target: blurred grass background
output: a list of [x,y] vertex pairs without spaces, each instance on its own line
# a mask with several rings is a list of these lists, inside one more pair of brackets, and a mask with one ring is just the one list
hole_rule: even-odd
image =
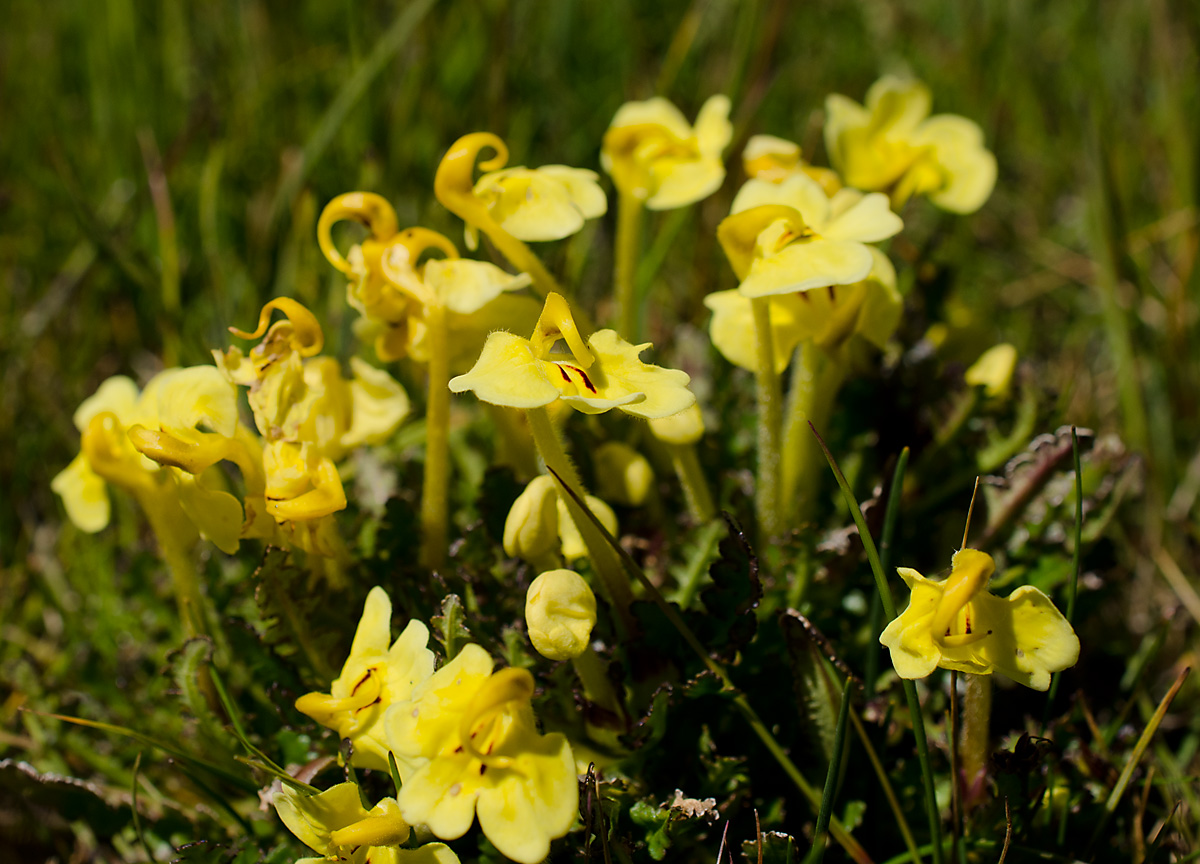
[[[994,342],[1010,341],[1057,404],[1053,420],[1117,433],[1146,460],[1146,491],[1116,537],[1139,585],[1156,586],[1163,553],[1185,575],[1195,572],[1193,505],[1200,487],[1196,325],[1199,14],[1188,0],[1008,0],[1004,2],[715,0],[506,2],[502,0],[260,2],[256,0],[40,2],[9,0],[0,39],[0,361],[0,551],[5,648],[0,720],[8,728],[25,692],[76,680],[69,667],[99,651],[101,675],[128,675],[125,686],[150,686],[155,670],[135,645],[166,626],[111,585],[114,570],[145,579],[153,561],[117,552],[137,547],[135,519],[117,514],[109,543],[80,542],[48,485],[79,449],[71,414],[105,377],[122,372],[144,380],[163,363],[204,364],[231,324],[248,325],[268,297],[286,293],[316,307],[343,353],[351,348],[343,282],[325,263],[313,242],[316,216],[331,196],[353,189],[372,189],[395,203],[402,224],[426,224],[457,238],[459,226],[432,198],[432,175],[446,146],[466,132],[487,128],[509,141],[513,164],[563,163],[597,169],[600,138],[619,103],[661,93],[690,115],[715,91],[732,96],[739,138],[762,131],[799,140],[808,158],[824,165],[820,112],[826,94],[839,91],[859,100],[881,72],[909,72],[931,85],[935,111],[958,112],[981,123],[1001,165],[996,194],[978,215],[953,219],[913,207],[904,239],[933,264],[910,285],[907,337],[945,320],[967,335],[964,361]],[[676,323],[706,327],[703,294],[734,282],[712,236],[741,178],[733,148],[730,177],[719,194],[683,217],[699,229],[679,233],[657,278],[653,331],[668,353]],[[610,213],[589,240],[548,251],[554,265],[575,275],[585,296],[599,299],[609,284]],[[0,750],[34,750],[26,731],[0,739]]]

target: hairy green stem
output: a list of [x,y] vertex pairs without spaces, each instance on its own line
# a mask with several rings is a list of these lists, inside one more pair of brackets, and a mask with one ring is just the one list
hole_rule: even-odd
[[715,508],[709,487],[696,453],[694,444],[672,444],[668,447],[674,467],[683,489],[690,513],[697,523],[707,522],[715,516]]
[[804,521],[812,518],[819,482],[820,450],[808,429],[809,422],[821,430],[827,427],[835,398],[845,378],[845,367],[810,340],[797,347],[793,360],[781,457],[781,501],[784,511],[784,518],[790,521]]
[[755,496],[755,506],[760,542],[771,542],[779,536],[782,524],[779,485],[781,410],[782,398],[779,379],[775,369],[774,350],[770,319],[770,302],[768,298],[753,298],[751,302],[755,330],[757,402],[757,466]]
[[618,207],[615,252],[614,281],[614,296],[617,307],[616,321],[618,334],[628,341],[635,344],[640,340],[640,307],[635,289],[639,255],[643,207],[642,201],[630,193],[620,192],[618,199]]
[[177,526],[188,521],[177,502],[159,490],[154,493],[136,495],[155,536],[168,571],[178,607],[181,625],[186,639],[206,634],[207,630],[204,624],[204,604],[198,572],[189,550],[187,541],[181,537]]
[[424,473],[420,515],[421,533],[421,561],[423,566],[434,570],[444,566],[447,552],[448,486],[449,460],[449,350],[445,308],[437,302],[426,305],[426,320],[429,345],[428,384]]

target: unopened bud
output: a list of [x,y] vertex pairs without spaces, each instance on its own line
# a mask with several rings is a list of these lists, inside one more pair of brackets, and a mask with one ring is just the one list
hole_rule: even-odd
[[595,477],[599,493],[605,499],[629,506],[640,506],[648,495],[654,480],[654,473],[648,461],[633,448],[621,442],[612,441],[598,447],[594,456]]
[[658,439],[670,444],[681,445],[697,443],[704,434],[704,425],[700,409],[697,403],[676,414],[663,418],[648,421],[652,432]]
[[576,658],[588,648],[591,632],[596,622],[596,600],[592,590],[581,576],[571,570],[558,569],[541,573],[528,588],[525,611],[526,623],[531,642],[540,654],[550,660],[564,660]]
[[540,475],[530,482],[511,507],[504,526],[503,546],[507,554],[532,562],[544,559],[549,554],[553,553],[559,543],[559,520],[557,498],[554,480],[549,475]]
[[[558,529],[563,559],[570,562],[587,555],[588,551],[583,539],[565,504],[559,498],[558,505]],[[611,535],[617,536],[618,526],[616,517],[610,506],[596,496],[586,495],[584,499],[586,506]]]

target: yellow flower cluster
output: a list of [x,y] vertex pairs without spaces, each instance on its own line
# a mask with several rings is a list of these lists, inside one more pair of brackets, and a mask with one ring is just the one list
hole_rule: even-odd
[[440,839],[460,838],[478,817],[481,829],[501,853],[522,864],[535,864],[547,856],[550,840],[566,833],[576,817],[578,791],[573,754],[563,734],[539,734],[531,705],[535,685],[529,672],[515,668],[494,669],[494,660],[480,647],[471,643],[435,673],[425,626],[413,620],[389,649],[391,604],[382,588],[371,590],[349,656],[329,694],[311,693],[297,700],[297,708],[352,742],[351,764],[386,771],[391,752],[403,782],[395,810],[407,825],[425,825]]
[[[122,377],[110,378],[75,414],[82,435],[80,456],[52,482],[73,521],[85,531],[98,531],[107,525],[110,507],[104,481],[129,489],[140,502],[161,536],[166,530],[182,541],[197,531],[224,551],[234,553],[243,537],[290,543],[323,555],[334,555],[338,546],[327,517],[347,505],[336,463],[358,446],[380,443],[391,435],[410,410],[406,393],[391,376],[353,357],[353,378],[346,379],[335,359],[319,356],[324,336],[313,314],[294,300],[280,297],[264,306],[255,333],[233,332],[245,338],[265,338],[246,355],[239,348],[214,352],[217,365],[167,370],[154,377],[140,394],[134,382]],[[226,459],[238,466],[246,492],[241,499],[227,492],[225,479],[213,466]],[[239,422],[236,386],[245,386],[260,438]],[[268,327],[273,310],[283,311],[285,318]]]

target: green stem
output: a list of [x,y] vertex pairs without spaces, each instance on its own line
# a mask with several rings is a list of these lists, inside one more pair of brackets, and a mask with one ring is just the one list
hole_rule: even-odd
[[822,860],[827,843],[826,836],[830,820],[837,786],[838,775],[842,765],[849,711],[851,679],[847,678],[843,686],[833,748],[831,755],[814,833],[814,842],[810,852],[806,859],[806,864],[818,864]]
[[707,481],[700,464],[693,444],[668,445],[674,467],[683,489],[690,513],[697,523],[706,523],[715,516],[715,507]]
[[[905,446],[899,455],[893,474],[885,514],[884,524],[879,551],[881,568],[885,574],[890,570],[890,560],[895,529],[903,496],[904,481],[910,450]],[[868,654],[865,666],[865,690],[869,696],[874,694],[879,667],[880,647],[878,637],[882,629],[882,601],[877,591],[872,598],[869,616],[869,631]]]
[[835,398],[845,378],[845,367],[810,340],[798,346],[793,361],[781,460],[781,498],[784,508],[784,517],[790,521],[805,521],[812,517],[819,481],[820,451],[808,429],[809,422],[820,429],[827,427]]
[[186,640],[206,633],[203,597],[196,567],[188,548],[189,544],[180,534],[176,527],[189,522],[178,504],[167,495],[157,491],[151,494],[138,494],[139,501],[155,536],[168,571],[178,606],[180,619]]
[[436,302],[425,306],[429,343],[428,390],[426,416],[426,436],[424,474],[420,516],[421,528],[421,561],[423,566],[434,569],[444,566],[447,549],[448,480],[449,466],[449,350],[445,308]]
[[595,570],[606,590],[608,598],[626,634],[634,632],[635,627],[630,608],[633,598],[630,584],[619,557],[606,541],[580,503],[584,501],[586,493],[574,465],[567,455],[545,407],[537,407],[527,412],[534,441],[545,464],[573,494],[565,494],[559,489],[559,495],[580,532]]
[[781,393],[779,378],[776,372],[770,317],[770,302],[768,298],[753,298],[751,302],[755,330],[757,402],[757,469],[755,503],[760,541],[769,542],[779,537],[781,527],[779,474],[780,464]]
[[[960,770],[967,793],[981,788],[989,753],[989,730],[992,699],[992,676],[965,673],[966,688],[963,701],[961,737],[959,747]],[[968,795],[968,802],[974,796]]]
[[623,723],[626,717],[625,706],[608,676],[606,665],[600,656],[589,645],[582,654],[572,659],[572,664],[583,686],[585,697],[592,703],[616,715]]
[[635,343],[639,342],[640,320],[640,308],[635,295],[636,277],[640,246],[643,205],[640,199],[622,191],[618,198],[618,208],[615,253],[614,280],[614,295],[617,308],[617,333],[630,342]]

